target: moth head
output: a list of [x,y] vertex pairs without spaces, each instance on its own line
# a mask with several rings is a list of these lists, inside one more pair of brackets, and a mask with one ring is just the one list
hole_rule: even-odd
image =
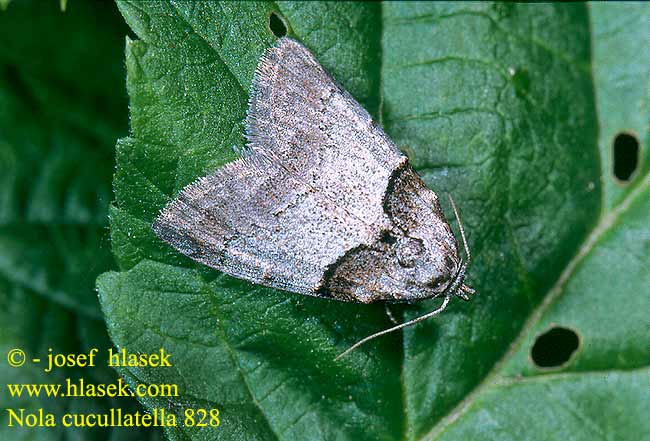
[[405,235],[398,238],[395,244],[395,258],[398,266],[403,275],[416,289],[419,298],[426,297],[432,297],[445,291],[458,273],[460,266],[460,261],[453,236],[444,238],[428,237],[418,237]]
[[[471,258],[464,231],[454,202],[450,195],[450,202],[457,220],[463,243],[466,258],[464,262],[460,256],[458,243],[448,223],[444,218],[436,201],[435,209],[428,213],[430,222],[412,223],[410,228],[405,228],[398,231],[393,231],[393,238],[390,242],[393,248],[394,270],[394,277],[403,288],[394,297],[399,300],[418,300],[445,295],[455,295],[464,300],[469,300],[470,296],[475,291],[464,284],[465,273]],[[419,219],[427,219],[423,214]]]

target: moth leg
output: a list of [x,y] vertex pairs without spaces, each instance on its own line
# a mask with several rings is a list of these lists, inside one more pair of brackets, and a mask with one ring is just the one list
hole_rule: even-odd
[[398,324],[397,320],[396,320],[391,311],[388,303],[386,301],[384,304],[386,313],[390,321],[395,324]]
[[470,301],[470,296],[474,295],[477,292],[472,288],[471,288],[463,283],[460,287],[456,294],[458,296],[462,299],[466,301]]

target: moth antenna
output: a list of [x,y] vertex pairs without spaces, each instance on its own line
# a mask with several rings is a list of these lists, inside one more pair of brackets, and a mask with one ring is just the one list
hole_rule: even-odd
[[461,236],[466,254],[467,258],[466,261],[466,265],[470,265],[469,264],[471,260],[471,256],[469,248],[466,239],[463,226],[455,203],[451,195],[448,192],[448,197],[450,201],[453,210],[458,224]]
[[435,310],[414,319],[401,324],[376,333],[366,337],[356,343],[337,356],[334,360],[337,361],[346,355],[359,347],[369,341],[380,336],[402,329],[439,314],[445,309],[451,300],[452,294],[448,294],[444,299],[440,307]]

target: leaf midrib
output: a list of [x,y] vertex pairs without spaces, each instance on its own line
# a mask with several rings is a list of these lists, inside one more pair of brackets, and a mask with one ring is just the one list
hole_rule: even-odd
[[[525,261],[520,252],[521,248],[513,232],[513,228],[507,213],[504,219],[506,223],[508,235],[513,245],[517,262],[516,270],[520,275],[523,281],[521,288],[531,303],[534,296],[529,272],[525,269]],[[407,397],[408,389],[406,385],[404,363],[406,356],[406,349],[404,343],[402,345],[402,362],[401,377],[403,416],[403,430],[402,439],[406,441],[410,441],[409,433],[411,433],[409,423],[411,420],[408,415],[409,409],[407,402]],[[458,15],[477,15],[489,19],[499,30],[505,34],[511,34],[522,40],[528,41],[533,44],[539,45],[550,53],[565,61],[566,63],[576,65],[575,61],[569,59],[561,54],[556,54],[550,49],[531,38],[527,40],[523,37],[509,32],[497,25],[494,19],[485,13],[465,11],[461,13],[448,14],[438,17],[442,19]],[[489,109],[456,109],[451,112],[480,111],[496,115],[504,121],[508,119],[506,115],[501,113],[496,109]],[[510,174],[507,169],[504,174],[507,178],[509,182],[505,186],[508,192],[506,197],[508,201],[507,207],[511,207],[510,201],[511,196]],[[506,156],[505,163],[508,168],[510,166],[508,145],[510,145],[509,135],[506,135],[503,145],[506,152]],[[500,73],[503,71],[492,63],[485,62],[485,64],[490,66]],[[383,104],[383,80],[380,84],[381,89],[380,92],[381,101]],[[383,79],[384,68],[382,59],[380,73],[380,77]],[[406,118],[417,118],[422,115],[414,115]],[[444,420],[445,416],[437,419],[438,423]],[[455,407],[451,407],[449,414],[454,411]],[[442,57],[446,59],[450,59],[455,57]],[[417,171],[422,172],[419,166]],[[450,112],[444,112],[446,116]],[[403,339],[403,331],[401,334]],[[436,426],[434,423],[434,430]]]

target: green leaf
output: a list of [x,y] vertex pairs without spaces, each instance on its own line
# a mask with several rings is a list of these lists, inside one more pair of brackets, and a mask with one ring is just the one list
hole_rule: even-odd
[[[111,347],[95,291],[96,276],[115,267],[111,252],[107,227],[108,205],[112,198],[111,177],[114,168],[113,147],[115,139],[127,132],[126,99],[122,89],[124,71],[121,65],[123,36],[127,30],[114,5],[75,4],[63,15],[57,2],[16,2],[0,14],[0,195],[0,352],[4,360],[9,350],[19,348],[26,352],[28,359],[41,358],[41,364],[28,363],[14,369],[4,361],[0,364],[0,377],[8,384],[53,384],[83,378],[88,383],[113,383],[117,376],[102,358],[96,368],[60,369],[49,374],[44,372],[48,353],[85,353],[97,347],[102,353]],[[66,412],[103,413],[115,407],[136,411],[140,405],[133,399],[83,398],[11,397],[3,384],[1,439],[45,439],[127,440],[146,436],[144,431],[115,428],[67,429],[60,424],[60,419]],[[9,427],[6,409],[53,412],[59,422],[56,428],[29,428]]]
[[[618,439],[631,438],[630,427],[647,428],[641,384],[648,374],[648,275],[643,266],[649,256],[648,169],[644,164],[626,188],[612,192],[611,135],[631,126],[641,141],[642,158],[647,158],[647,66],[636,51],[638,32],[650,12],[646,5],[554,5],[470,3],[180,3],[118,2],[121,12],[139,39],[126,41],[127,82],[131,106],[131,135],[117,142],[116,205],[111,212],[111,235],[120,270],[98,278],[100,297],[113,343],[130,351],[153,352],[163,347],[172,354],[174,369],[127,369],[130,382],[177,382],[184,397],[173,405],[180,415],[184,407],[219,407],[223,425],[211,431],[178,426],[167,431],[169,439],[586,439],[594,433]],[[470,304],[455,303],[440,317],[370,343],[337,363],[333,357],[358,339],[390,325],[382,305],[350,305],[262,288],[212,271],[181,256],[155,237],[150,226],[160,209],[187,184],[236,158],[244,144],[243,124],[251,78],[261,54],[276,39],[267,24],[273,12],[286,24],[290,36],[301,40],[350,92],[375,114],[430,187],[440,194],[451,192],[459,203],[474,260],[467,279],[480,293]],[[568,361],[552,368],[539,368],[529,355],[539,335],[557,324],[576,334],[580,344]],[[436,308],[437,300],[394,308],[405,320]],[[623,111],[618,78],[626,78],[625,90],[642,104]],[[144,400],[150,409],[167,405],[163,400]],[[624,47],[612,57],[606,47]]]
[[[603,199],[607,209],[611,210],[622,202],[650,170],[650,158],[648,120],[650,113],[650,100],[648,96],[648,90],[650,86],[650,63],[643,62],[650,54],[650,48],[640,36],[640,32],[649,24],[650,13],[646,7],[630,3],[619,5],[616,9],[595,2],[591,6],[593,69],[600,129],[599,144],[601,155],[603,181]],[[620,133],[629,133],[637,138],[640,146],[639,167],[628,184],[613,178],[613,159],[612,150],[615,138]]]

